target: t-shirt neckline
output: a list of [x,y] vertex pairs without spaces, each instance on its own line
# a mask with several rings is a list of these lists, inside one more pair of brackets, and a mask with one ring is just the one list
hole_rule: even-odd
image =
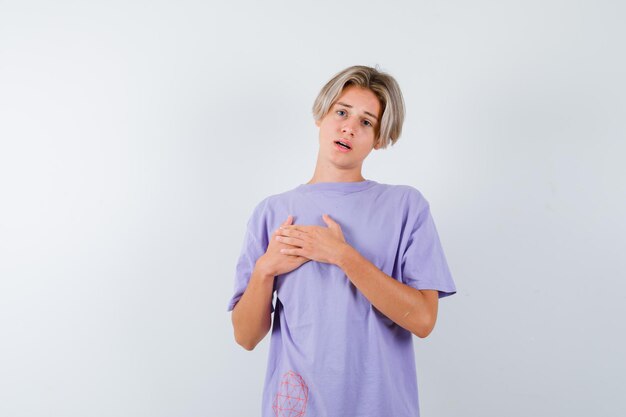
[[369,188],[378,183],[372,180],[367,179],[363,181],[353,182],[321,182],[310,184],[300,184],[296,189],[303,192],[326,191],[333,191],[343,193],[349,193],[361,191]]

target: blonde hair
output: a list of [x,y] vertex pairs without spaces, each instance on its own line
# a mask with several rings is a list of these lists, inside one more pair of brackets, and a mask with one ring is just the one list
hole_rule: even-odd
[[392,76],[372,67],[358,65],[349,67],[338,73],[324,85],[314,102],[312,109],[314,118],[317,122],[325,116],[347,86],[352,85],[371,90],[377,97],[381,106],[382,113],[375,143],[382,148],[395,144],[400,137],[405,114],[404,100],[398,84]]

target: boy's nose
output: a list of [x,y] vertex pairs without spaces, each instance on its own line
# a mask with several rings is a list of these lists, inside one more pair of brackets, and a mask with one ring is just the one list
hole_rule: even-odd
[[354,128],[350,122],[346,122],[342,129],[342,133],[349,133],[350,135],[354,135]]

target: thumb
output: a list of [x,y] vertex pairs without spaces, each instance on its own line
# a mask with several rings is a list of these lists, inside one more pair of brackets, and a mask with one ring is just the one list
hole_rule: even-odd
[[288,219],[284,221],[281,225],[282,226],[286,225],[290,225],[291,224],[293,220],[293,217],[294,216],[290,215],[286,218]]
[[329,227],[333,228],[337,226],[337,223],[332,219],[331,219],[329,215],[325,214],[324,213],[322,217],[324,221]]

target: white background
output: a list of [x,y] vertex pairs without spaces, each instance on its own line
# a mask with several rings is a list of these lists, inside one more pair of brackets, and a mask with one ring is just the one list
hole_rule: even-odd
[[617,416],[626,413],[623,392],[626,369],[624,357],[626,190],[625,6],[620,1],[541,1],[425,1],[231,2],[223,6],[204,1],[154,2],[0,1],[0,416],[150,416],[258,416],[270,338],[249,353],[235,344],[226,305],[232,293],[234,271],[248,217],[260,199],[292,188],[311,179],[319,142],[310,109],[317,92],[333,74],[352,64],[378,65],[398,79],[407,104],[407,119],[398,145],[370,154],[362,175],[378,182],[413,185],[428,198],[459,293],[441,301],[437,325],[430,337],[415,340],[422,416]]

